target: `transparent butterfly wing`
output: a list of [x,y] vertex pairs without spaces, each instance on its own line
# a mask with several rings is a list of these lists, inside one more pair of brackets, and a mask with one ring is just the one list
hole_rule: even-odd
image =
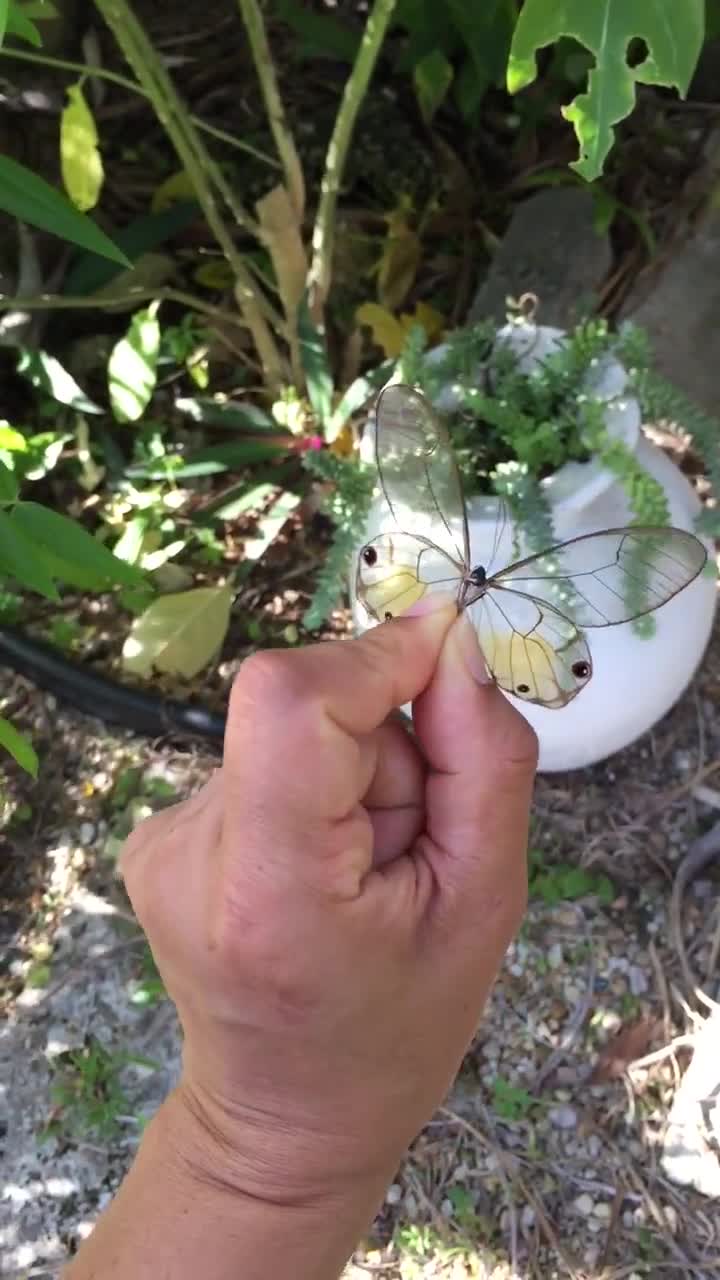
[[490,590],[467,607],[488,669],[499,687],[523,701],[555,709],[565,707],[584,687],[592,676],[592,660],[586,639],[578,626],[547,602],[508,590],[496,591]]
[[400,532],[382,533],[363,546],[358,556],[355,585],[356,596],[371,616],[381,621],[400,615],[430,592],[441,591],[459,595],[464,575],[464,566],[453,559],[426,537]]
[[605,627],[625,623],[658,609],[690,584],[701,572],[707,560],[706,548],[693,534],[674,528],[640,526],[607,530],[581,536],[509,566],[488,580],[492,588],[523,593],[536,601],[546,602],[570,617],[578,627]]
[[447,431],[423,395],[405,384],[390,384],[381,392],[376,405],[375,436],[376,459],[380,484],[388,506],[399,529],[417,528],[421,535],[442,550],[452,559],[469,567],[469,541],[466,514],[460,479]]

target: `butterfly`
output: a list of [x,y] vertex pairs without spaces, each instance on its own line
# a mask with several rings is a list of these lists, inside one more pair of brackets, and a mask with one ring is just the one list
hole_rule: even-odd
[[[375,417],[375,454],[380,485],[398,532],[381,532],[359,549],[355,579],[355,594],[370,616],[381,623],[402,614],[430,591],[450,591],[475,628],[488,671],[498,687],[521,700],[548,708],[563,708],[578,695],[592,677],[594,666],[585,630],[624,624],[660,608],[698,577],[707,560],[706,548],[696,536],[679,528],[631,526],[582,535],[518,561],[491,575],[485,566],[471,564],[467,514],[458,470],[447,431],[423,395],[412,387],[397,383],[386,386],[377,399]],[[419,528],[421,532],[403,531],[403,525]]]

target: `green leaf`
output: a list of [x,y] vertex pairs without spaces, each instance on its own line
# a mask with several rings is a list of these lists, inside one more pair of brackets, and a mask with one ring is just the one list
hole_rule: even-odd
[[4,461],[0,460],[0,504],[11,504],[17,499],[18,493],[18,482],[14,472]]
[[7,156],[0,156],[0,208],[11,215],[103,257],[119,263],[125,268],[131,265],[125,255],[94,222],[81,213],[63,196],[42,179]]
[[166,459],[164,466],[162,462],[134,465],[126,469],[125,474],[130,479],[183,479],[206,475],[219,474],[232,469],[240,469],[257,463],[276,459],[285,453],[285,449],[277,444],[251,440],[212,446],[193,452],[180,465],[173,465],[170,459]]
[[36,753],[30,742],[6,719],[0,716],[0,746],[7,750],[21,767],[33,777],[37,777],[39,761]]
[[395,359],[388,359],[374,369],[358,377],[351,383],[333,412],[326,434],[326,439],[330,444],[336,439],[348,419],[368,402],[375,392],[381,388],[390,377],[397,363]]
[[[512,94],[533,82],[537,75],[536,52],[564,36],[573,37],[595,56],[595,67],[588,76],[588,92],[577,96],[562,112],[573,123],[580,146],[580,159],[571,166],[589,182],[599,177],[614,140],[614,125],[629,115],[634,106],[636,82],[677,88],[682,97],[686,93],[702,47],[704,24],[704,0],[592,0],[525,0],[514,32],[507,72],[507,87]],[[629,44],[635,37],[644,40],[648,55],[638,66],[630,67],[627,58]]]
[[429,53],[416,64],[413,75],[415,89],[419,107],[425,123],[429,124],[445,98],[452,82],[454,73],[452,65],[441,50],[435,49]]
[[210,663],[220,648],[228,628],[234,592],[230,586],[198,588],[190,591],[161,596],[134,622],[123,648],[123,665],[126,670],[141,676],[149,676],[154,670],[191,679]]
[[44,563],[53,577],[74,585],[100,590],[119,584],[132,586],[144,581],[142,573],[134,567],[122,561],[74,520],[33,502],[20,502],[13,510],[11,518],[15,534],[24,537],[42,555]]
[[125,423],[138,421],[142,416],[153,394],[157,379],[157,365],[160,346],[160,328],[157,316],[158,305],[154,303],[134,315],[126,335],[114,347],[108,363],[108,379],[111,408],[117,421]]
[[201,425],[238,431],[251,430],[271,430],[277,434],[281,429],[271,416],[261,408],[251,403],[218,401],[210,397],[180,397],[175,402],[175,409]]
[[22,586],[56,602],[60,599],[53,577],[33,540],[27,537],[15,524],[12,516],[0,510],[0,576],[10,577]]
[[67,296],[87,296],[109,285],[123,269],[130,267],[144,255],[164,244],[192,223],[199,214],[198,203],[188,201],[176,205],[162,212],[145,215],[134,220],[126,227],[114,232],[114,240],[123,256],[121,266],[112,263],[92,252],[78,255],[71,266],[63,282],[62,293]]
[[8,15],[9,5],[8,0],[0,0],[0,46],[2,44],[8,23]]
[[272,495],[278,493],[277,487],[269,483],[262,483],[247,489],[245,485],[239,485],[228,491],[220,498],[205,507],[193,517],[194,523],[205,523],[209,521],[230,521],[264,506]]
[[306,294],[298,307],[298,334],[301,364],[305,375],[309,399],[323,431],[329,423],[332,408],[333,382],[323,333],[316,327],[311,318]]
[[446,0],[448,10],[474,65],[476,78],[482,94],[490,83],[499,83],[502,79],[505,69],[516,19],[516,10],[514,0],[485,0],[481,3],[467,3],[467,0]]
[[97,129],[93,115],[83,93],[81,82],[67,88],[69,100],[61,115],[60,142],[61,170],[66,191],[75,206],[83,212],[87,212],[97,204],[103,185],[104,173]]
[[[26,8],[20,8],[14,0],[10,0],[9,10],[7,10],[7,33],[16,36],[39,49],[42,45],[42,38],[38,29],[29,17]],[[2,37],[0,32],[0,43],[2,43]]]
[[84,413],[99,414],[103,413],[103,409],[88,398],[71,375],[67,372],[57,359],[46,352],[21,348],[17,367],[17,371],[29,381],[37,390],[41,390],[56,401]]
[[324,55],[350,63],[354,62],[360,39],[359,35],[347,24],[328,14],[314,13],[296,0],[275,0],[275,9],[282,20],[300,37],[302,42],[299,51],[301,57]]

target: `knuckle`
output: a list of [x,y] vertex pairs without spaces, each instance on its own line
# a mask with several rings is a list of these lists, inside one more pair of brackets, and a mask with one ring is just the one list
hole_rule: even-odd
[[277,706],[286,712],[294,706],[304,691],[296,663],[292,661],[293,655],[278,651],[262,650],[245,659],[234,681],[231,697],[231,720],[240,720],[254,716],[259,708],[271,713]]

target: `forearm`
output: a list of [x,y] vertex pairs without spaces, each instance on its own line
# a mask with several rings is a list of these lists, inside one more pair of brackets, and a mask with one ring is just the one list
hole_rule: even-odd
[[245,1194],[224,1183],[222,1176],[198,1176],[192,1157],[194,1135],[187,1133],[188,1119],[174,1094],[169,1098],[148,1127],[134,1163],[115,1198],[71,1264],[64,1271],[61,1280],[186,1280],[266,1280],[267,1276],[292,1274],[294,1280],[335,1280],[372,1217],[382,1193],[382,1187],[359,1185],[355,1196],[325,1205],[276,1205]]

